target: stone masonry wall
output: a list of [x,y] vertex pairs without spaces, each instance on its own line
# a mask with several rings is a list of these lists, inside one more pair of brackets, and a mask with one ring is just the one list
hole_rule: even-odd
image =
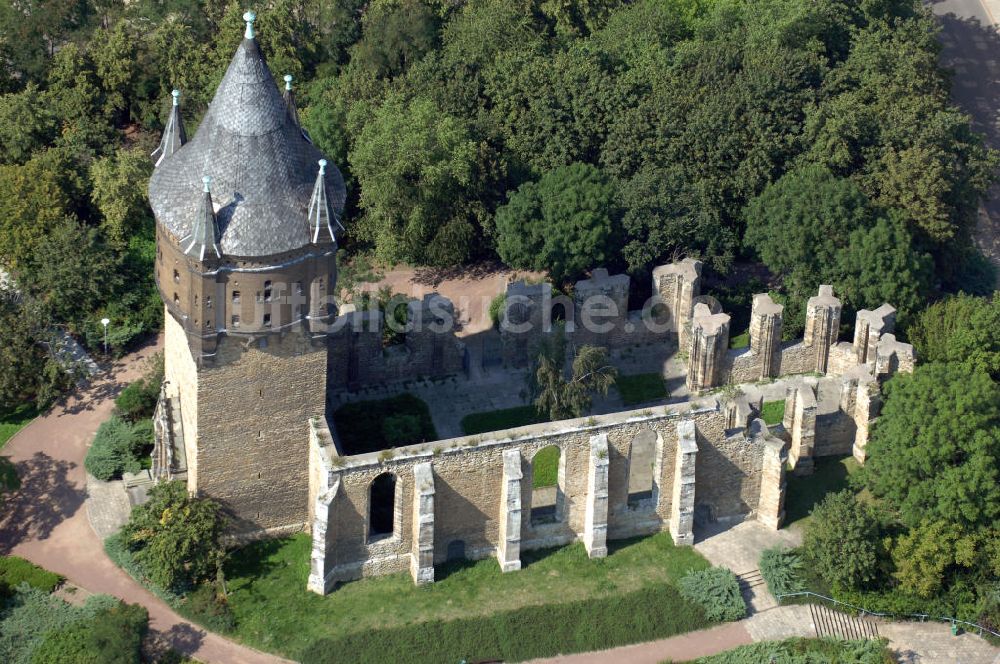
[[198,429],[198,370],[188,342],[188,338],[183,328],[165,307],[164,314],[164,379],[167,383],[166,396],[170,397],[179,396],[187,462],[189,490],[193,491],[197,488],[198,474],[197,449]]
[[[579,419],[546,424],[398,449],[392,459],[366,455],[338,458],[332,445],[325,447],[327,476],[324,486],[339,485],[320,531],[336,535],[327,537],[322,563],[315,568],[324,570],[326,589],[334,581],[407,570],[411,563],[414,465],[430,462],[434,487],[433,561],[445,562],[450,544],[460,539],[469,558],[481,558],[495,554],[500,534],[502,484],[504,480],[504,453],[513,451],[521,460],[522,478],[520,482],[521,549],[547,547],[581,539],[587,528],[588,485],[593,440],[606,438],[608,449],[607,532],[609,540],[669,529],[679,420],[694,421],[699,445],[695,500],[717,518],[753,516],[761,489],[762,443],[742,436],[726,438],[725,417],[714,400],[711,405],[688,411],[686,406],[656,413],[641,411],[604,416],[597,421]],[[556,523],[531,524],[532,471],[531,460],[538,451],[551,445],[560,447],[562,466],[558,491],[562,494],[561,517]],[[631,442],[647,430],[657,435],[653,501],[636,507],[628,506],[628,461]],[[368,534],[370,486],[381,473],[392,473],[396,479],[396,511],[404,516],[392,536],[372,541]]]

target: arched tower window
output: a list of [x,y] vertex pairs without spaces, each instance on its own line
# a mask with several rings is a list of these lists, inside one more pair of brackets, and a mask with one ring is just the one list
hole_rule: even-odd
[[383,473],[376,477],[370,486],[369,499],[369,533],[368,538],[369,542],[375,541],[393,536],[395,528],[396,495],[397,483],[395,475],[391,473]]

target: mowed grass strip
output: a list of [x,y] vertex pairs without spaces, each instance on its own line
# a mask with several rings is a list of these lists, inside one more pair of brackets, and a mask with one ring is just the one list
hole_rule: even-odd
[[[229,602],[237,626],[232,636],[252,646],[302,660],[344,638],[353,650],[333,649],[343,662],[394,661],[435,662],[496,656],[488,647],[476,647],[480,636],[488,646],[497,630],[521,630],[526,638],[535,638],[521,618],[497,615],[530,607],[545,607],[529,620],[532,625],[547,615],[557,616],[554,606],[577,602],[560,620],[573,619],[576,631],[586,632],[612,620],[625,642],[659,637],[708,625],[702,614],[678,596],[673,585],[688,570],[708,568],[709,563],[691,548],[675,547],[668,534],[663,533],[639,539],[613,542],[607,559],[590,560],[582,544],[523,553],[523,570],[503,575],[494,559],[453,563],[437,567],[435,583],[417,588],[407,572],[345,583],[325,597],[305,591],[309,568],[310,539],[306,534],[255,543],[235,552],[226,565]],[[450,644],[460,637],[468,640],[467,652],[448,652],[448,659],[421,658],[421,653],[402,653],[384,649],[381,643],[433,643],[446,628]],[[573,648],[599,647],[599,643],[566,639],[566,626],[545,623],[552,636],[536,643],[530,656],[553,654]],[[626,628],[644,611],[676,613],[679,619],[632,632]],[[661,589],[633,600],[644,607],[620,605],[624,614],[607,615],[615,601],[628,593],[657,588]],[[462,620],[461,629],[439,625]],[[384,631],[404,628],[411,630],[402,635]]]
[[0,411],[0,449],[4,446],[11,437],[23,428],[35,418],[39,413],[34,404],[22,404],[12,410]]
[[616,380],[616,387],[626,406],[635,405],[666,398],[667,392],[662,376],[658,372],[632,375],[619,375]]
[[461,423],[462,429],[466,435],[471,435],[513,428],[547,421],[547,418],[531,405],[469,414],[462,418]]
[[761,415],[767,425],[772,425],[782,423],[785,410],[785,401],[783,400],[764,402],[761,411]]
[[814,472],[807,476],[796,476],[789,474],[787,481],[785,527],[797,524],[801,527],[806,527],[812,509],[829,493],[837,492],[847,488],[849,476],[859,470],[860,466],[853,456],[816,458],[814,462]]

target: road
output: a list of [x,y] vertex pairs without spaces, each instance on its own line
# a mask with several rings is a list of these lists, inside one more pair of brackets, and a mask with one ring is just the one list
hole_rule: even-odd
[[[927,4],[941,22],[942,64],[954,73],[952,96],[955,102],[972,117],[974,129],[984,135],[987,146],[1000,149],[1000,35],[997,31],[995,19],[1000,18],[1000,0],[928,0]],[[990,200],[984,203],[976,231],[976,240],[981,249],[1000,268],[1000,187],[993,187]]]

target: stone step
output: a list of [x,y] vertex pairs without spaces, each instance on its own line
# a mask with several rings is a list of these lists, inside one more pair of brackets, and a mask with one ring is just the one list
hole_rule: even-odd
[[877,622],[869,618],[863,618],[833,610],[823,604],[809,604],[810,612],[817,638],[830,637],[849,640],[870,639],[879,639]]

